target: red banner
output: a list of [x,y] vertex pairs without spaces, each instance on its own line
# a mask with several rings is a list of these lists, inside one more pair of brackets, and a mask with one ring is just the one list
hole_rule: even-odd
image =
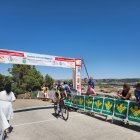
[[2,55],[15,56],[24,57],[24,53],[14,52],[2,50],[0,50],[0,54]]
[[55,57],[55,60],[60,61],[71,62],[75,62],[75,59],[65,58],[59,57]]

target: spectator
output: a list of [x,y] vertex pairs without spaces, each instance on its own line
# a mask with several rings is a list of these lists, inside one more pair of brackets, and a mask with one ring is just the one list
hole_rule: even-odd
[[61,90],[59,89],[63,86],[62,85],[61,81],[58,81],[57,88],[57,90]]
[[118,97],[124,100],[130,100],[131,95],[130,90],[130,85],[126,83],[124,83],[123,88],[124,89],[120,92],[119,90],[117,93],[117,97]]
[[92,87],[93,89],[95,84],[94,83],[93,77],[90,77],[89,82],[88,80],[88,85],[89,83]]
[[73,89],[74,88],[72,83],[69,83],[70,90],[71,89]]
[[57,90],[58,84],[54,84],[53,87],[54,90]]
[[31,88],[29,88],[28,91],[30,95],[33,93],[33,92]]
[[84,83],[88,83],[89,82],[88,78],[84,78]]
[[42,89],[42,91],[44,95],[45,100],[49,98],[48,95],[48,86],[46,84]]
[[136,85],[136,89],[134,90],[134,94],[136,98],[136,101],[139,102],[140,102],[140,83],[137,83]]
[[10,125],[9,124],[3,112],[2,108],[0,108],[0,140],[1,138],[1,132],[4,131],[5,135],[3,140],[5,140],[7,136],[7,133],[6,132]]
[[94,89],[93,88],[91,83],[88,84],[88,88],[86,94],[86,95],[91,96],[96,96],[97,95]]
[[63,87],[66,92],[67,93],[71,93],[71,91],[69,86],[66,81],[65,83],[64,81],[64,83]]
[[14,93],[11,91],[11,83],[7,83],[5,86],[4,90],[5,89],[6,90],[1,91],[0,94],[0,100],[8,101],[12,102],[16,100]]
[[[11,90],[11,83],[7,83],[5,86],[4,90],[5,89],[6,90],[1,91],[0,94],[0,100],[11,102],[15,101],[16,99],[14,94]],[[13,128],[11,125],[8,129],[9,134],[12,130]],[[10,121],[8,120],[7,120],[8,122]]]
[[24,94],[24,99],[30,99],[31,97],[30,93],[28,92],[30,91],[26,91]]

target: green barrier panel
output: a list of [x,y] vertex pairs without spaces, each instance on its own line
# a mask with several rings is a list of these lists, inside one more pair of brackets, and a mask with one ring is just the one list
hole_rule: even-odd
[[93,97],[87,96],[85,96],[85,109],[88,110],[92,110],[93,101]]
[[72,99],[71,106],[77,108],[77,95],[74,95]]
[[129,105],[128,119],[130,121],[136,122],[140,123],[140,103],[138,104],[139,103],[130,102]]
[[97,112],[101,112],[102,110],[103,102],[103,98],[97,97],[94,98],[93,111]]
[[122,119],[126,119],[127,118],[127,114],[128,102],[123,100],[118,99],[117,101],[116,99],[115,108],[114,116]]
[[84,109],[85,103],[84,97],[85,98],[84,96],[77,96],[77,104],[78,108]]
[[104,100],[103,110],[102,111],[103,114],[112,116],[113,115],[114,107],[114,99],[106,98]]
[[67,96],[64,102],[66,104],[64,105],[71,106],[71,101],[72,103],[71,98],[71,94],[67,94]]
[[[74,95],[72,98],[70,94],[69,93],[65,101],[65,103],[66,105],[81,109],[85,109],[89,111],[93,111],[99,113],[101,113],[107,115],[113,116],[113,115],[118,118],[123,119],[127,119],[127,117],[129,121],[134,121],[132,122],[140,123],[140,103],[130,102],[128,105],[128,101],[122,100],[119,99],[114,101],[115,100],[110,98],[94,97],[86,96]],[[114,103],[115,105],[115,110],[114,107]],[[128,117],[127,115],[128,113]]]

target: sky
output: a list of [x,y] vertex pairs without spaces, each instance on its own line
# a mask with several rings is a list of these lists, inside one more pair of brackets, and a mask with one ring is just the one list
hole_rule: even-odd
[[[88,72],[88,74],[96,79],[115,78],[140,78],[140,0],[11,0],[0,0],[0,49],[6,49],[20,51],[66,57],[79,58],[84,59]],[[58,79],[72,78],[72,70],[70,69],[37,66],[37,68],[43,75],[48,74],[52,76],[53,78]],[[8,74],[7,70],[12,65],[0,64],[0,73],[6,75]],[[82,78],[87,77],[84,67],[82,68]]]

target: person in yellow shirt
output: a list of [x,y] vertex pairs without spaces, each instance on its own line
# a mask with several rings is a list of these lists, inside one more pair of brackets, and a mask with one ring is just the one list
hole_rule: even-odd
[[45,100],[49,98],[48,93],[48,86],[46,84],[43,88],[42,86],[42,92],[44,95]]
[[26,91],[24,95],[24,99],[30,99],[31,97],[31,96],[29,92],[30,91]]

